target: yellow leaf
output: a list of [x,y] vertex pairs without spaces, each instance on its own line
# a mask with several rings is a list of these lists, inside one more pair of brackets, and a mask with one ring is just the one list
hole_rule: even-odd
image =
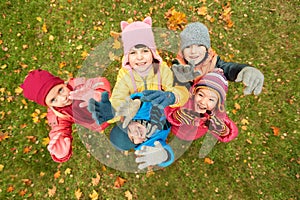
[[130,191],[126,190],[128,191],[125,191],[125,196],[127,199],[128,200],[132,200],[133,198],[133,196]]
[[247,126],[244,125],[242,126],[241,127],[242,130],[247,130]]
[[81,45],[79,45],[75,48],[78,50],[82,49],[84,47]]
[[67,175],[71,173],[71,169],[69,168],[67,168],[64,173],[66,174],[64,175]]
[[46,174],[44,172],[40,172],[40,177],[42,177]]
[[110,36],[112,36],[116,41],[120,36],[122,34],[114,31],[110,31]]
[[45,118],[47,115],[47,113],[42,113],[40,116],[41,119]]
[[42,20],[42,18],[40,17],[36,17],[37,21],[41,22]]
[[3,171],[4,167],[4,165],[0,164],[0,172]]
[[81,190],[80,189],[80,188],[75,191],[75,196],[77,200],[79,200],[81,198],[82,194]]
[[60,184],[64,183],[64,179],[62,177],[59,181]]
[[55,195],[56,191],[56,186],[52,186],[54,187],[52,189],[48,189],[48,193],[49,197],[53,197]]
[[60,62],[59,65],[60,70],[61,69],[67,65],[67,63],[65,62]]
[[121,44],[118,40],[114,40],[113,47],[115,49],[120,49],[121,48]]
[[233,109],[232,112],[234,114],[238,113],[237,112],[237,110]]
[[115,56],[113,52],[109,52],[109,58],[112,62],[113,61],[115,60]]
[[44,23],[42,27],[42,31],[45,33],[47,33],[48,32],[46,23]]
[[198,14],[203,16],[207,15],[207,7],[205,6],[200,7],[202,8],[198,8],[197,12]]
[[93,186],[97,186],[99,184],[100,178],[100,176],[97,172],[96,177],[97,178],[92,178],[92,184]]
[[246,119],[242,119],[241,122],[244,126],[245,125],[249,124],[248,120]]
[[234,106],[236,110],[238,110],[242,107],[237,103],[235,103]]
[[28,146],[30,147],[26,146],[23,150],[24,155],[25,154],[30,152],[32,148],[32,146]]
[[204,160],[205,163],[209,164],[213,164],[214,163],[212,159],[211,161],[211,159],[206,157]]
[[44,138],[42,139],[42,143],[45,147],[46,146],[48,145],[50,141],[49,137]]
[[98,194],[94,189],[92,194],[89,194],[90,199],[93,200],[97,200],[98,198]]
[[54,40],[54,36],[52,35],[49,36],[49,41],[53,41]]
[[7,64],[3,64],[1,67],[1,69],[5,69],[7,66]]
[[81,55],[82,59],[84,59],[88,56],[88,52],[87,51],[83,51]]

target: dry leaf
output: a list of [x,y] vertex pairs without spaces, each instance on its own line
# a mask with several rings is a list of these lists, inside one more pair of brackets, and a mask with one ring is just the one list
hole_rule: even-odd
[[280,128],[273,126],[271,126],[271,128],[273,131],[274,136],[278,136],[280,132]]
[[182,30],[184,25],[187,23],[187,19],[185,14],[180,12],[177,12],[172,6],[172,8],[168,10],[165,14],[165,18],[168,19],[167,26],[170,30],[178,30],[176,29]]
[[60,177],[61,173],[61,171],[59,169],[54,175],[55,180],[56,179]]
[[30,147],[26,146],[23,150],[23,153],[26,154],[30,152],[32,148],[32,146],[28,146]]
[[116,181],[114,183],[114,187],[119,188],[123,186],[126,181],[126,180],[118,176],[116,179]]
[[23,197],[23,195],[24,197],[27,192],[27,189],[23,189],[25,190],[21,190],[19,193],[19,195]]
[[212,159],[211,161],[211,159],[206,157],[204,160],[205,163],[209,164],[213,164],[214,163]]
[[36,17],[37,21],[41,22],[42,20],[42,18],[40,17]]
[[4,168],[4,165],[0,164],[0,172],[2,172]]
[[248,125],[249,123],[247,119],[242,119],[241,122],[243,125]]
[[97,186],[99,184],[100,178],[100,176],[97,172],[96,177],[97,178],[92,178],[92,184],[93,186]]
[[14,187],[10,185],[7,189],[7,192],[11,192],[14,191]]
[[64,173],[66,174],[64,175],[67,175],[71,173],[71,169],[69,168],[67,168]]
[[87,51],[83,51],[81,54],[82,59],[84,59],[89,55]]
[[133,196],[130,191],[126,190],[128,191],[125,191],[125,196],[127,199],[128,200],[132,200],[133,198]]
[[24,90],[20,87],[17,87],[15,90],[16,95],[17,94],[21,94],[23,91]]
[[200,15],[204,16],[207,15],[207,7],[206,6],[202,6],[202,7],[197,9],[197,13]]
[[49,36],[49,41],[53,41],[54,40],[54,36],[52,35]]
[[92,194],[89,194],[90,199],[93,200],[97,200],[98,198],[98,194],[94,189]]
[[241,125],[241,129],[245,131],[246,129],[247,131],[247,126],[243,125],[242,127]]
[[238,110],[242,107],[237,103],[235,103],[234,106],[236,110]]
[[81,190],[80,189],[79,187],[75,192],[75,196],[77,200],[79,200],[81,198],[82,194]]
[[121,44],[118,40],[114,40],[112,47],[114,49],[120,49],[121,48]]
[[46,146],[48,145],[50,141],[49,137],[45,138],[42,139],[42,143],[45,147]]
[[47,33],[48,32],[46,23],[44,23],[42,27],[42,31],[45,33]]
[[110,34],[116,41],[120,36],[122,34],[114,31],[110,31]]
[[0,132],[0,142],[8,138],[9,138],[9,136],[7,132],[4,133]]
[[54,187],[52,189],[48,189],[48,193],[49,197],[53,197],[55,195],[56,191],[56,186],[52,186]]

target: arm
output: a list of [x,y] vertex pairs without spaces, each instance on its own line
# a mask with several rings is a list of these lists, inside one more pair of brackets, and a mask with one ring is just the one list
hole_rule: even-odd
[[227,80],[231,81],[235,81],[240,71],[247,66],[249,65],[245,64],[241,64],[232,62],[227,62],[223,61],[218,55],[217,59],[216,68],[221,68],[223,70],[224,74],[227,79]]

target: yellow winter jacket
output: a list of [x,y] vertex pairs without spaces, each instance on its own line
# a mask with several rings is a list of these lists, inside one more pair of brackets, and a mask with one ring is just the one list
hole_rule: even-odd
[[159,67],[159,71],[154,75],[154,67],[149,71],[149,75],[143,79],[137,72],[131,69],[127,69],[123,67],[119,70],[116,83],[113,89],[112,95],[110,99],[112,105],[115,110],[117,110],[121,104],[127,97],[136,92],[141,92],[145,90],[157,90],[168,91],[173,92],[176,98],[175,104],[171,106],[183,106],[187,101],[189,97],[189,93],[186,87],[180,86],[173,86],[173,73],[169,67],[167,66],[165,62],[162,62]]

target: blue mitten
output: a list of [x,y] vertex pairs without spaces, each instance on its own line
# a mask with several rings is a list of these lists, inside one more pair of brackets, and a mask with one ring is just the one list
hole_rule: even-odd
[[150,102],[154,105],[158,106],[160,108],[164,108],[175,103],[175,95],[171,92],[166,92],[158,90],[146,90],[142,92],[143,94],[142,98],[141,96],[141,101]]
[[253,67],[244,67],[239,73],[235,81],[236,82],[241,82],[241,81],[245,84],[244,95],[247,95],[252,93],[253,91],[254,95],[258,95],[261,93],[264,81],[264,75],[257,69]]
[[102,101],[98,102],[94,99],[92,98],[89,100],[88,111],[92,113],[92,118],[100,125],[104,122],[105,122],[113,118],[114,116],[114,111],[108,97],[108,91],[107,93],[106,91],[102,93],[101,100]]

